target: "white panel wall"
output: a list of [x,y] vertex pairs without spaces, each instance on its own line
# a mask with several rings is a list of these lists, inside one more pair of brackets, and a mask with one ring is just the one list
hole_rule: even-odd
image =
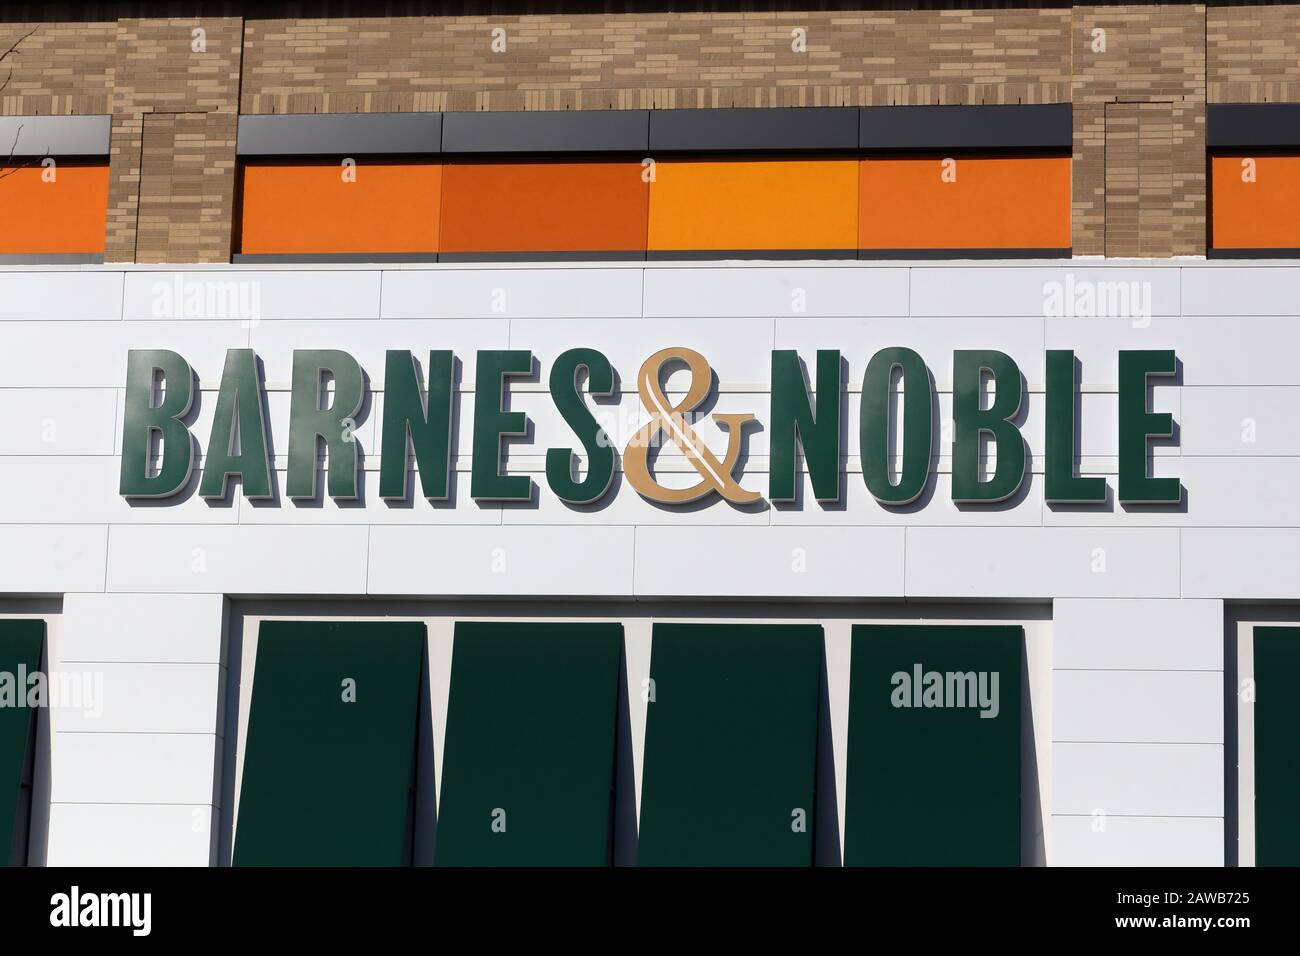
[[60,707],[50,711],[50,814],[47,861],[51,865],[155,864],[205,866],[213,862],[219,798],[226,665],[223,656],[226,600],[219,594],[104,593],[66,593],[59,639],[50,648],[51,672],[93,679],[99,698],[95,707]]
[[1217,866],[1224,862],[1224,797],[1225,793],[1223,680],[1224,610],[1221,600],[1167,599],[1062,599],[1054,602],[1052,817],[1055,865],[1122,865],[1151,862]]
[[[63,596],[68,617],[60,666],[100,666],[111,696],[98,723],[54,723],[49,856],[52,861],[208,862],[211,834],[190,827],[217,806],[212,768],[220,752],[222,607],[225,597],[398,597],[699,598],[1054,601],[1053,862],[1220,862],[1223,830],[1221,640],[1224,600],[1300,598],[1300,433],[1293,410],[1300,393],[1300,268],[1267,264],[1082,262],[899,265],[848,263],[334,267],[196,267],[180,272],[138,266],[0,271],[0,398],[9,416],[0,439],[0,598]],[[542,472],[547,447],[575,444],[545,395],[549,363],[575,345],[602,349],[620,374],[622,397],[591,404],[620,444],[646,420],[634,383],[642,361],[668,345],[695,347],[712,362],[720,392],[712,410],[767,413],[770,350],[839,348],[847,365],[846,471],[841,502],[817,504],[805,480],[800,504],[738,508],[717,500],[674,510],[645,502],[617,475],[614,496],[595,506],[570,508],[549,492]],[[264,362],[277,495],[274,503],[202,502],[192,486],[171,503],[126,503],[116,494],[127,349],[174,348],[190,361],[201,384],[192,429],[205,446],[226,351],[251,346]],[[390,504],[377,499],[385,348],[453,349],[460,360],[455,501]],[[357,428],[365,470],[360,503],[283,501],[292,349],[345,348],[367,369],[372,394]],[[939,393],[941,437],[933,489],[906,509],[882,509],[866,494],[857,460],[860,383],[867,360],[881,346],[915,347],[929,364]],[[1029,392],[1023,426],[1032,472],[1019,496],[997,506],[955,506],[950,497],[951,360],[954,348],[1000,348],[1018,361]],[[1121,507],[1115,499],[1117,355],[1120,348],[1175,348],[1182,375],[1154,389],[1153,409],[1175,413],[1180,437],[1154,450],[1155,474],[1181,477],[1187,496],[1179,508]],[[536,483],[532,505],[476,504],[468,495],[476,349],[532,349],[542,376],[513,384],[511,403],[533,419],[531,438],[508,442],[508,466]],[[1073,347],[1082,365],[1081,471],[1107,476],[1111,499],[1099,508],[1046,506],[1043,499],[1044,350]],[[1050,294],[1088,282],[1138,290],[1136,314],[1101,316],[1053,314]],[[749,429],[743,484],[767,493],[769,435]],[[662,482],[681,486],[697,476],[671,446],[661,455]],[[165,299],[174,289],[200,292],[197,311]],[[103,762],[134,767],[130,780],[104,780]],[[701,421],[698,431],[718,451],[726,440],[714,423]],[[1091,829],[1097,808],[1108,814],[1104,834]]]

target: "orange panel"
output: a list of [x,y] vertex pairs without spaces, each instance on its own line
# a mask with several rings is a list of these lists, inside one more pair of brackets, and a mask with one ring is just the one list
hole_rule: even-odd
[[104,249],[108,193],[108,165],[60,164],[47,170],[39,164],[8,171],[0,181],[0,254],[102,253]]
[[437,251],[442,166],[426,162],[373,162],[362,159],[348,174],[355,173],[355,181],[346,181],[344,168],[338,162],[305,164],[247,163],[243,168],[240,252],[247,254],[398,253],[429,253]]
[[496,252],[640,251],[645,249],[648,184],[643,181],[641,162],[558,162],[540,161],[520,163],[489,161],[447,164],[444,174],[442,252]]
[[649,248],[656,251],[727,250],[852,250],[857,244],[857,160],[759,160],[659,160],[655,167],[655,179],[650,188]]
[[[1300,249],[1300,156],[1261,155],[1250,157],[1239,155],[1215,155],[1211,160],[1211,247],[1217,249]],[[1248,171],[1242,161],[1248,158],[1254,160],[1253,183],[1242,180]]]
[[[1070,247],[1070,157],[997,158],[956,156],[951,158],[956,165],[945,167],[945,157],[873,158],[861,160],[860,248],[885,250],[946,249],[1062,249]],[[945,168],[955,174],[955,181],[944,181]]]

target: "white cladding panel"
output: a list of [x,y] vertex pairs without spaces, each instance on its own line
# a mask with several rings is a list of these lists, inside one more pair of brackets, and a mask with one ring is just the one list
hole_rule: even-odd
[[[0,614],[40,595],[62,599],[62,622],[49,643],[52,670],[98,671],[105,681],[102,715],[59,714],[50,740],[47,862],[207,863],[217,858],[212,823],[220,811],[228,598],[373,598],[376,607],[403,597],[615,599],[771,599],[802,604],[815,619],[819,600],[897,601],[1052,602],[1050,654],[1034,705],[1050,863],[1221,863],[1224,858],[1223,600],[1300,598],[1300,431],[1294,410],[1300,398],[1300,267],[1266,264],[1082,262],[907,264],[838,263],[340,267],[312,266],[0,270],[0,390],[10,421],[0,438]],[[620,473],[600,504],[573,508],[550,492],[543,470],[548,447],[580,447],[546,395],[550,365],[572,347],[600,349],[618,372],[620,396],[588,403],[620,448],[648,419],[636,385],[642,362],[670,345],[699,350],[713,366],[717,394],[707,411],[754,414],[739,480],[768,497],[771,350],[795,349],[813,371],[817,349],[839,349],[846,374],[841,501],[817,503],[805,474],[796,504],[735,506],[716,499],[677,509],[644,501]],[[170,502],[127,502],[118,493],[127,350],[175,349],[194,367],[199,391],[189,421],[199,448],[206,448],[227,348],[254,348],[263,365],[275,500],[207,502],[196,496],[201,453],[190,486]],[[458,358],[453,500],[388,503],[378,498],[386,349],[452,350]],[[356,424],[364,471],[359,502],[284,500],[293,349],[345,349],[363,365],[371,394]],[[870,356],[883,346],[910,346],[925,358],[937,391],[936,475],[917,504],[887,510],[866,493],[858,459],[861,379]],[[995,348],[1015,358],[1027,389],[1021,426],[1031,464],[1022,492],[998,506],[955,505],[951,499],[952,352]],[[1181,478],[1186,496],[1179,507],[1121,506],[1116,499],[1118,354],[1121,349],[1175,349],[1181,373],[1153,388],[1153,410],[1173,413],[1179,438],[1152,448],[1153,474]],[[512,381],[510,407],[528,414],[530,434],[504,443],[505,467],[534,481],[531,504],[476,503],[469,495],[477,349],[530,349],[539,375]],[[1104,506],[1054,506],[1044,503],[1044,349],[1073,348],[1082,366],[1080,472],[1105,476],[1111,493]],[[662,484],[682,488],[699,476],[671,443],[658,455]],[[830,686],[847,685],[848,651],[828,656]],[[719,455],[726,431],[706,418],[696,430]],[[681,400],[686,376],[668,379],[669,399]],[[844,714],[834,720],[834,748],[843,753]]]

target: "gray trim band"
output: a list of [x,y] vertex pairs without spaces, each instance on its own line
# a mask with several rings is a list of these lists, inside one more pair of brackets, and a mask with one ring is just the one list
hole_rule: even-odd
[[977,149],[1070,149],[1072,145],[1072,107],[1069,103],[1038,105],[726,108],[710,109],[471,112],[448,113],[310,114],[249,115],[239,117],[237,152],[242,157],[342,156],[392,154],[490,155],[631,153],[635,154],[708,153],[855,152],[864,150]]
[[438,261],[438,253],[428,253],[410,252],[408,253],[316,253],[252,254],[235,253],[232,257],[232,263],[265,263],[269,264],[286,263],[391,263],[414,262],[429,263]]
[[279,157],[313,155],[346,156],[353,154],[435,154],[441,152],[443,114],[434,112],[407,113],[274,114],[239,116],[236,155]]
[[858,258],[864,260],[948,260],[971,259],[1072,259],[1072,247],[1058,248],[972,248],[918,249],[860,249]]
[[582,152],[587,153],[614,152],[635,152],[644,154],[648,150],[650,115],[648,110],[602,110],[598,111],[547,111],[444,113],[442,148],[445,154]]
[[0,155],[8,156],[11,150],[15,157],[51,156],[58,158],[83,157],[106,157],[110,152],[111,117],[107,115],[76,116],[0,116]]
[[646,260],[646,250],[561,250],[557,251],[491,252],[439,252],[438,257],[440,262],[447,263],[502,262],[587,262],[620,261],[637,262]]
[[1070,149],[1072,145],[1072,105],[1067,103],[1038,105],[901,106],[865,107],[860,110],[859,148],[866,150],[912,149]]
[[858,146],[858,109],[850,107],[779,107],[775,108],[726,108],[651,110],[649,116],[649,148],[652,153],[673,152],[755,152],[856,150]]
[[752,249],[748,250],[650,250],[647,254],[647,260],[656,262],[675,261],[765,260],[781,261],[796,260],[852,260],[857,258],[857,249]]
[[[691,261],[752,260],[837,260],[1068,259],[1072,257],[1072,248],[844,249],[664,250],[587,250],[527,252],[361,253],[299,254],[234,254],[231,261],[236,264],[417,263],[483,263]],[[103,262],[102,255],[69,254],[60,256],[0,256],[0,264],[22,264]],[[1295,258],[1300,256],[1300,249],[1210,251],[1208,255],[1215,258]]]
[[10,253],[0,255],[0,265],[53,265],[102,264],[105,256],[101,253]]
[[1207,259],[1225,260],[1238,259],[1293,259],[1300,258],[1300,248],[1223,248],[1217,249],[1212,247],[1207,249],[1206,255]]
[[1300,146],[1300,104],[1284,103],[1267,103],[1263,104],[1211,104],[1207,106],[1206,136],[1208,148],[1267,147],[1283,147]]

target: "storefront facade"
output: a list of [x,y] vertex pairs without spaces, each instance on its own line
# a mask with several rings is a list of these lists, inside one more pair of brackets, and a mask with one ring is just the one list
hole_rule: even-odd
[[[95,266],[5,271],[3,381],[15,415],[5,443],[4,619],[44,622],[46,669],[86,677],[85,692],[33,720],[30,862],[239,863],[240,799],[257,808],[247,833],[282,833],[306,801],[327,818],[359,799],[373,822],[391,812],[390,861],[542,860],[568,846],[584,862],[1248,863],[1285,844],[1285,822],[1269,817],[1286,748],[1285,709],[1255,707],[1254,664],[1263,654],[1283,695],[1291,632],[1261,627],[1299,625],[1291,472],[1300,458],[1290,408],[1299,383],[1286,347],[1298,314],[1289,265],[1113,262],[594,264],[156,268]],[[419,745],[362,786],[306,745],[276,738],[287,712],[312,713],[292,681],[315,665],[358,707],[373,685],[406,702],[371,731]],[[571,823],[544,797],[545,745],[558,765],[613,779]],[[502,731],[473,710],[512,667],[518,690],[494,710],[509,716],[513,700],[544,731],[510,764]],[[978,404],[1014,429],[963,460]],[[405,633],[423,648],[365,681],[370,652]],[[295,465],[295,436],[321,426],[320,408],[337,413],[334,437]],[[1078,304],[1139,288],[1142,313],[1096,315]],[[997,452],[1023,438],[1024,476],[998,493]],[[483,792],[495,752],[517,770],[510,801]],[[1176,368],[1140,374],[1141,412],[1120,368],[1173,352]],[[743,830],[772,805],[790,802],[768,843]],[[385,411],[407,381],[414,353],[422,408]],[[384,805],[387,781],[409,771],[415,804]],[[258,652],[268,621],[306,627],[270,651]],[[292,848],[248,839],[247,859],[286,860]],[[977,351],[984,398],[953,380]],[[777,751],[736,755],[744,740],[780,731]],[[383,473],[405,435],[404,493]],[[533,833],[532,858],[499,850],[520,830]],[[476,665],[474,627],[505,644]],[[1067,349],[1077,365],[1073,388],[1048,367]],[[1138,413],[1141,475],[1125,472]],[[328,382],[310,411],[294,384]],[[902,364],[885,377],[867,371],[881,351]],[[315,637],[320,622],[351,622],[356,631]],[[645,461],[634,438],[663,422]],[[867,485],[879,468],[901,504]],[[1174,497],[1134,488],[1168,478]],[[191,433],[167,446],[170,415]],[[364,371],[355,396],[343,355]],[[804,381],[780,378],[790,352]],[[576,725],[604,732],[575,742]],[[552,648],[529,663],[524,646]]]
[[530,2],[507,14],[416,3],[383,11],[344,3],[231,5],[181,18],[170,5],[103,5],[81,15],[17,4],[0,25],[7,160],[0,167],[0,531],[0,864],[1233,865],[1300,864],[1300,757],[1289,730],[1300,720],[1297,368],[1300,122],[1296,4],[901,3],[894,9],[615,3],[590,13]]

